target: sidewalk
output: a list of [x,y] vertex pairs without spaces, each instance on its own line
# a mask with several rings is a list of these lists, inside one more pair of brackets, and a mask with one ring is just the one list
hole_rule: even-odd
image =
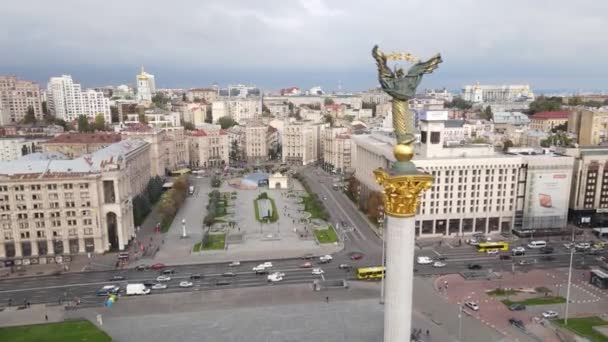
[[[37,304],[25,309],[18,309],[18,306],[7,307],[0,311],[0,327],[15,326],[37,324],[52,322],[62,322],[65,317],[65,310],[63,305],[51,306],[47,306],[43,304]],[[45,318],[45,315],[48,316],[48,322]]]

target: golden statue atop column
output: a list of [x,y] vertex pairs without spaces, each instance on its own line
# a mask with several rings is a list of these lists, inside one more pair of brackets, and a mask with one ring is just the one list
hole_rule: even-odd
[[[415,128],[415,117],[409,107],[409,102],[416,94],[416,90],[421,81],[424,74],[432,73],[442,61],[440,54],[437,54],[426,61],[422,61],[408,53],[398,53],[384,54],[377,46],[373,46],[372,55],[377,64],[379,81],[383,90],[392,97],[392,114],[394,131],[396,139],[396,144],[394,150],[394,155],[397,161],[391,170],[387,171],[381,169],[374,171],[377,182],[384,188],[384,197],[386,214],[398,217],[415,216],[419,197],[421,193],[431,187],[433,179],[430,175],[418,172],[411,160],[414,156]],[[390,69],[387,64],[388,60],[403,60],[414,63],[406,72],[401,68]]]

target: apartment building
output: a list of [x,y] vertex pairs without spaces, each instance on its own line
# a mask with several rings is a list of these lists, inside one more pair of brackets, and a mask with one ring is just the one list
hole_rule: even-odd
[[[431,189],[424,194],[416,218],[416,235],[421,236],[461,235],[476,233],[508,232],[512,229],[561,228],[566,226],[568,192],[570,185],[573,161],[571,157],[556,155],[538,156],[529,150],[518,153],[503,154],[495,152],[492,146],[480,144],[451,146],[445,144],[443,137],[444,121],[440,115],[439,120],[421,120],[421,142],[416,148],[415,164],[418,168],[434,176],[435,180]],[[365,208],[369,197],[382,190],[375,180],[372,171],[380,167],[389,169],[395,161],[393,154],[394,137],[378,132],[351,136],[357,153],[354,166],[359,187],[356,196],[360,205]]]
[[38,84],[31,81],[21,80],[14,76],[0,76],[0,113],[4,118],[0,123],[3,125],[21,122],[27,113],[29,108],[33,109],[36,119],[42,120],[43,113],[42,113],[40,89]]
[[282,156],[283,162],[293,165],[306,165],[317,162],[322,156],[322,145],[321,132],[329,126],[330,124],[316,123],[305,121],[300,121],[287,124],[284,127],[282,139]]
[[103,114],[106,122],[111,122],[111,116],[109,99],[104,97],[103,92],[96,91],[92,89],[85,90],[83,91],[80,84],[74,83],[70,75],[63,75],[63,76],[50,78],[47,87],[47,105],[51,114],[58,118],[68,121],[76,120],[79,116],[83,115],[90,118],[95,118],[96,115]]
[[227,98],[215,100],[212,104],[212,120],[215,124],[222,116],[228,116],[234,119],[238,124],[245,124],[246,122],[255,118],[261,117],[262,111],[262,102],[261,98],[253,97],[246,98],[233,98],[227,99]]
[[198,101],[202,100],[208,103],[212,103],[217,100],[218,96],[218,90],[213,88],[194,88],[196,89],[191,89],[186,92],[186,96],[189,102]]
[[253,122],[246,126],[245,127],[245,155],[249,161],[254,161],[259,160],[264,161],[268,159],[268,152],[269,148],[267,145],[267,135],[268,127],[259,122]]
[[18,259],[21,264],[45,263],[54,262],[54,257],[71,254],[100,253],[110,250],[123,250],[134,234],[132,198],[143,190],[150,177],[149,162],[149,144],[140,140],[124,140],[85,156],[73,160],[45,159],[43,155],[39,159],[31,158],[8,162],[0,162],[0,223],[2,227],[2,242],[0,246],[0,259],[13,261]]
[[567,125],[568,122],[569,112],[561,111],[555,111],[551,112],[541,112],[533,114],[530,118],[530,123],[529,127],[534,130],[548,132],[555,127],[561,125]]
[[568,121],[568,131],[578,136],[578,143],[583,146],[598,145],[607,141],[608,141],[608,111],[605,109],[577,108],[571,112]]
[[578,148],[567,148],[561,147],[556,149],[556,152],[574,157],[573,178],[569,205],[570,211],[570,218],[573,223],[578,224],[597,226],[606,226],[608,223],[608,147],[602,146],[586,146]]
[[228,165],[229,161],[230,146],[229,142],[228,135],[224,130],[218,129],[208,129],[204,130],[187,131],[186,136],[188,142],[191,167],[199,168],[218,167]]
[[475,103],[499,103],[523,101],[534,101],[534,94],[529,85],[481,85],[477,84],[475,85],[468,85],[463,88],[463,100]]
[[97,132],[95,133],[68,133],[59,135],[47,141],[42,144],[43,152],[59,152],[65,155],[70,159],[77,158],[86,154],[90,154],[122,140],[120,134],[114,133]]
[[[181,116],[179,112],[175,112],[158,109],[148,109],[150,110],[145,110],[143,114],[145,118],[147,124],[151,125],[155,127],[163,128],[168,127],[177,127],[182,125],[181,120]],[[124,124],[130,125],[139,123],[140,113],[131,113],[126,115],[127,118],[124,122]]]
[[346,170],[352,168],[353,150],[351,137],[347,128],[343,127],[337,127],[333,128],[327,128],[322,132],[323,146],[323,156],[324,168],[329,171],[334,171],[337,173],[342,173]]
[[39,139],[28,139],[24,137],[9,137],[7,138],[0,138],[0,161],[9,161],[16,160],[20,158],[25,155],[33,153],[39,152],[40,147],[40,143],[46,141]]

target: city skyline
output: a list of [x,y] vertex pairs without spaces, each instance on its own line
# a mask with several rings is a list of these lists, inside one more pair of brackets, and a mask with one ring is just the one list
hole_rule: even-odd
[[[0,47],[13,53],[0,55],[0,74],[10,74],[44,83],[52,76],[70,74],[86,87],[125,83],[132,84],[141,64],[157,76],[159,88],[186,88],[210,84],[251,83],[273,90],[296,85],[304,89],[317,84],[329,90],[361,90],[377,86],[369,51],[376,42],[389,51],[407,51],[423,59],[439,51],[445,58],[441,74],[429,76],[421,87],[446,87],[453,90],[477,82],[489,84],[529,84],[536,89],[603,90],[607,72],[599,67],[608,55],[608,51],[595,43],[601,40],[603,17],[607,5],[584,0],[573,9],[551,2],[552,13],[546,13],[545,3],[530,4],[519,1],[502,4],[490,4],[461,1],[439,4],[429,4],[417,1],[402,3],[387,1],[370,5],[315,0],[289,3],[279,2],[250,3],[239,1],[208,4],[184,1],[174,8],[174,19],[167,30],[167,8],[139,1],[121,4],[120,11],[123,16],[116,16],[116,10],[96,9],[94,21],[86,5],[70,4],[68,12],[66,2],[39,3],[34,7],[18,3],[7,4],[1,17],[7,28],[5,35],[0,36]],[[398,18],[406,12],[417,12],[404,23]],[[67,12],[68,20],[59,20]]]

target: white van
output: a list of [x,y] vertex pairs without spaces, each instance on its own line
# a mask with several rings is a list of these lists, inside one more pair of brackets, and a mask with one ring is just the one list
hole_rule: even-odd
[[531,241],[528,245],[529,248],[542,248],[547,246],[546,242],[542,240],[537,240],[539,241]]
[[126,288],[126,295],[146,295],[150,293],[150,289],[149,289],[142,283],[138,283],[136,284],[128,284]]
[[193,186],[189,186],[189,187],[188,191],[189,195],[193,195],[194,193],[195,187]]

